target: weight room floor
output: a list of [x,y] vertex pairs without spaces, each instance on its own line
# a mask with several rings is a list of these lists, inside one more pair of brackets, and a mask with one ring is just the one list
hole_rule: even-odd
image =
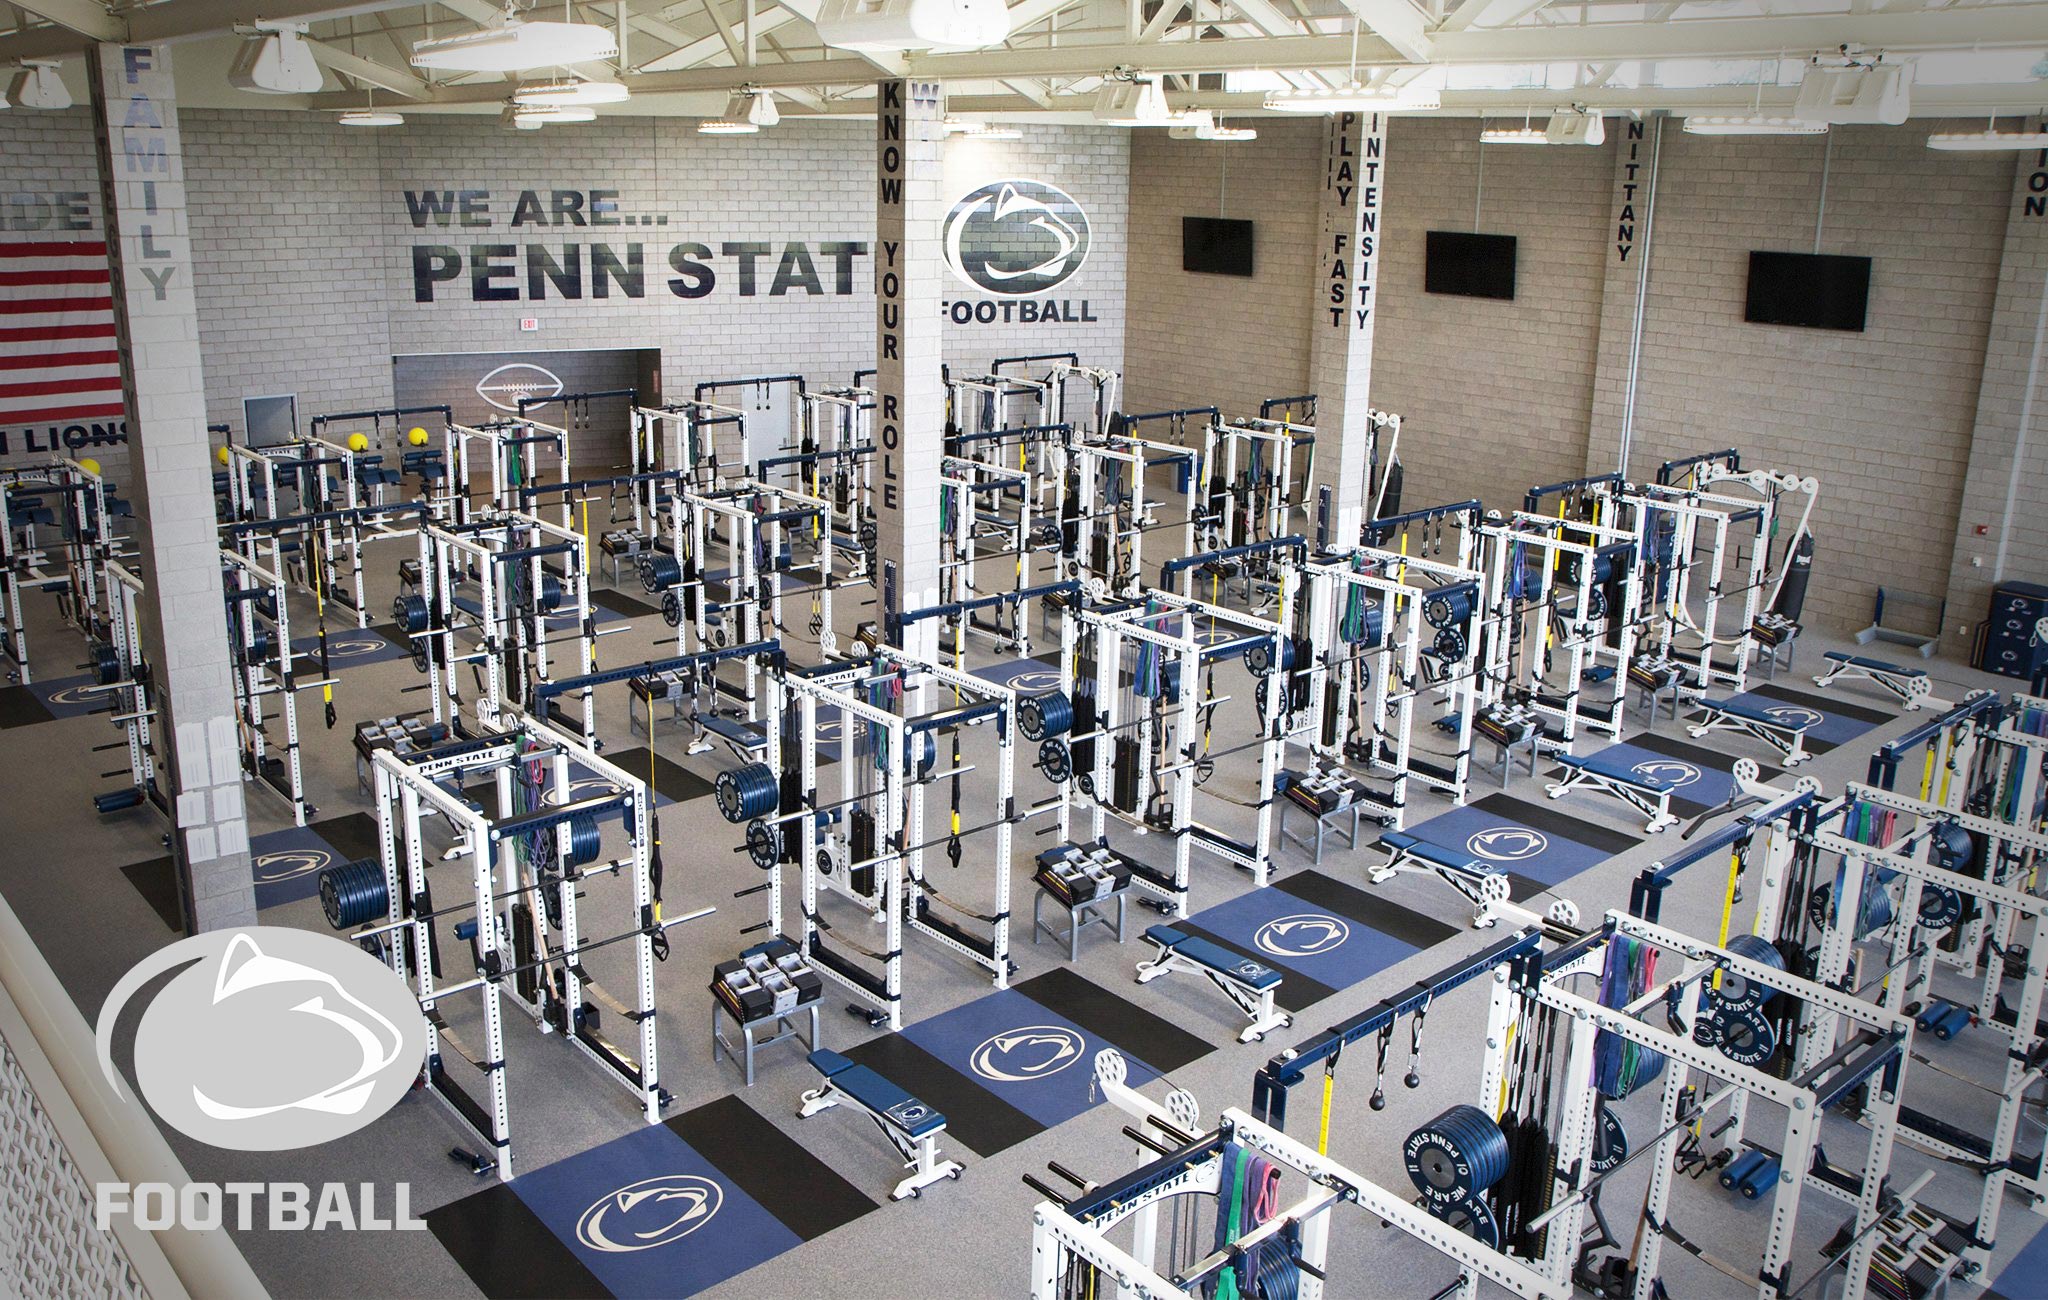
[[[740,836],[701,795],[663,810],[668,914],[712,904],[718,913],[673,931],[674,955],[657,973],[662,1082],[674,1095],[669,1128],[726,1173],[759,1155],[738,1180],[775,1220],[706,1224],[643,1293],[681,1294],[756,1257],[766,1260],[699,1293],[714,1297],[1020,1296],[1026,1289],[1032,1191],[1018,1180],[1055,1160],[1085,1177],[1108,1179],[1136,1165],[1110,1107],[1087,1109],[982,1157],[966,1146],[965,1132],[993,1150],[1001,1116],[956,1114],[942,1152],[965,1163],[965,1176],[902,1204],[885,1199],[897,1165],[872,1127],[851,1114],[794,1119],[798,1098],[817,1078],[791,1044],[766,1050],[753,1089],[707,1050],[709,968],[758,937],[738,933],[765,916],[764,898],[731,899],[761,875],[730,848]],[[124,870],[162,857],[159,821],[145,810],[98,818],[90,801],[121,756],[86,752],[113,737],[103,720],[21,705],[1,711],[0,758],[18,775],[4,802],[17,849],[0,862],[0,886],[90,1021],[117,977],[173,934]],[[1300,1010],[1295,1025],[1260,1044],[1236,1044],[1237,1014],[1208,985],[1180,976],[1138,987],[1131,978],[1152,913],[1134,907],[1126,945],[1091,929],[1073,972],[1033,987],[1046,999],[1105,990],[1151,1016],[1112,1009],[1153,1052],[1183,1048],[1152,1017],[1200,1040],[1169,1076],[1200,1099],[1205,1117],[1247,1102],[1253,1069],[1276,1050],[1358,1010],[1495,936],[1462,927],[1461,901],[1435,882],[1408,877],[1370,887],[1362,866],[1380,855],[1330,847],[1320,872],[1369,894],[1384,938],[1364,965],[1329,978],[1371,974]],[[493,1219],[445,1209],[488,1188],[442,1154],[475,1141],[437,1102],[417,1093],[363,1133],[324,1147],[272,1155],[228,1154],[167,1134],[194,1179],[326,1181],[409,1183],[414,1212],[487,1227],[460,1247],[500,1294],[582,1294],[597,1281],[516,1209]],[[507,1024],[514,1144],[521,1193],[577,1209],[624,1181],[604,1171],[673,1151],[597,1066],[517,1023]],[[1388,1109],[1370,1112],[1371,1052],[1357,1048],[1338,1072],[1331,1154],[1396,1189],[1406,1185],[1397,1147],[1409,1130],[1467,1094],[1479,1062],[1485,998],[1468,990],[1433,1010],[1424,1035],[1421,1091],[1404,1090],[1405,1034],[1389,1063]],[[237,1234],[257,1273],[278,1296],[473,1296],[480,1288],[442,1240],[443,1233]],[[335,821],[369,807],[356,790],[352,724],[424,706],[411,665],[401,658],[338,666],[340,726],[322,729],[317,691],[303,705],[307,784],[331,839],[350,837]],[[1628,883],[1677,833],[1645,838],[1615,802],[1580,793],[1553,804],[1525,774],[1506,793],[1578,822],[1590,856],[1563,861],[1560,872],[1611,853],[1560,888],[1590,917],[1625,902]],[[1429,1296],[1454,1273],[1440,1255],[1340,1210],[1332,1232],[1332,1296]],[[991,993],[974,969],[912,938],[905,959],[906,1023],[952,1013],[971,1028],[1008,1012],[995,1002],[962,1011]],[[1675,1192],[1671,1220],[1690,1239],[1747,1267],[1765,1211],[1703,1181]],[[1887,719],[1804,766],[1830,789],[1862,774],[1869,749],[1907,724],[1881,693],[1852,683],[1826,692],[1828,700]],[[1192,887],[1198,923],[1221,927],[1262,906],[1240,873],[1197,855]],[[30,639],[39,700],[83,655],[48,599],[29,599]],[[1060,945],[1030,943],[1031,879],[1021,865],[1012,879],[1014,987],[1065,967]],[[1907,1095],[1916,1106],[1980,1125],[1992,1106],[1985,1093],[1915,1065]],[[1664,915],[1675,927],[1707,935],[1726,878],[1705,866],[1678,878]],[[1965,1217],[1977,1202],[1972,1180],[1902,1145],[1894,1175],[1937,1169],[1928,1204]],[[1669,1291],[1683,1300],[1754,1292],[1674,1248],[1664,1253]],[[1845,1212],[1835,1202],[1805,1197],[1792,1273],[1803,1279]],[[663,653],[664,625],[645,615],[599,641],[600,663],[612,666]],[[877,1036],[827,987],[823,1044],[843,1051]],[[1293,897],[1332,898],[1296,846],[1276,850],[1275,881]],[[601,728],[621,764],[643,745],[627,735],[625,686],[600,694]],[[1996,1279],[2041,1225],[2009,1197],[1991,1277]],[[663,727],[657,753],[706,780],[727,763],[722,753],[687,758],[682,737]],[[1606,1201],[1626,1243],[1642,1165],[1617,1178]],[[326,930],[314,897],[266,908],[262,921]],[[2012,683],[1937,661],[1938,695]],[[1808,691],[1825,643],[1810,633],[1780,685]],[[1224,761],[1207,791],[1240,797],[1250,790],[1249,752]],[[250,790],[252,836],[289,827],[281,800]],[[1944,1066],[1993,1056],[1985,1035],[1967,1035],[1940,1048]],[[785,1134],[857,1191],[827,1185],[765,1127]],[[2007,1300],[2047,1294],[2034,1265],[2007,1277]],[[1318,1098],[1311,1086],[1295,1097],[1291,1131],[1312,1135]],[[1655,1102],[1640,1094],[1616,1108],[1638,1132],[1652,1127]],[[1473,807],[1499,812],[1497,777],[1474,777]],[[1410,829],[1451,810],[1439,797],[1420,795]],[[1020,798],[1043,799],[1049,787],[1019,763]],[[1698,748],[1769,757],[1723,733]],[[1199,815],[1213,824],[1247,812],[1211,798]],[[1118,847],[1153,857],[1164,841],[1122,837]],[[1045,842],[1022,828],[1016,842],[1020,865]],[[851,592],[837,621],[848,630],[861,612]],[[593,885],[593,934],[609,920]],[[620,1138],[627,1141],[574,1165],[563,1162]],[[301,637],[313,628],[310,606],[293,617]],[[787,604],[791,625],[803,623],[801,597]],[[1667,718],[1655,734],[1687,740]],[[644,1290],[614,1277],[620,1295]]]

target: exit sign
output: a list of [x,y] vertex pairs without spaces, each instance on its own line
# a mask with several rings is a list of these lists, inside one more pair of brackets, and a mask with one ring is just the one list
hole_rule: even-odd
[[535,332],[539,330],[540,324],[538,318],[520,318],[519,326],[520,332]]

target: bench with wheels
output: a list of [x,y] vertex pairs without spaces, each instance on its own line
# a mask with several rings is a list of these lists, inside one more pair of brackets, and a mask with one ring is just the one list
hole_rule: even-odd
[[1475,909],[1472,925],[1476,928],[1490,928],[1511,902],[1510,879],[1464,850],[1437,845],[1407,832],[1389,831],[1382,834],[1378,845],[1389,853],[1387,861],[1368,869],[1368,879],[1375,884],[1383,883],[1399,874],[1408,873],[1436,876],[1469,901]]
[[1138,964],[1136,981],[1144,984],[1175,971],[1202,975],[1223,992],[1252,1022],[1238,1034],[1240,1043],[1258,1040],[1271,1030],[1290,1026],[1292,1017],[1276,1008],[1274,997],[1283,979],[1278,971],[1217,945],[1164,924],[1149,927],[1144,938],[1158,950],[1155,958]]
[[1813,678],[1817,686],[1825,687],[1842,678],[1869,680],[1898,698],[1904,705],[1906,711],[1918,711],[1931,692],[1932,682],[1925,670],[1903,667],[1888,662],[1838,651],[1826,651],[1824,657],[1831,665],[1826,672]]
[[843,1104],[868,1116],[903,1157],[911,1175],[898,1182],[890,1194],[894,1200],[918,1197],[922,1188],[944,1179],[958,1179],[963,1167],[956,1161],[938,1159],[937,1137],[946,1130],[946,1117],[879,1073],[831,1050],[812,1050],[807,1060],[824,1078],[824,1086],[804,1093],[798,1117],[805,1118]]
[[1688,735],[1698,738],[1717,730],[1734,731],[1760,741],[1777,751],[1786,767],[1796,766],[1808,757],[1802,746],[1807,724],[1788,722],[1755,705],[1735,699],[1716,700],[1703,697],[1695,702],[1707,715],[1702,722],[1687,726]]
[[1657,833],[1676,822],[1677,818],[1670,810],[1670,797],[1677,783],[1635,772],[1624,760],[1605,759],[1600,755],[1581,757],[1561,753],[1554,756],[1564,769],[1563,779],[1546,786],[1548,798],[1556,799],[1581,786],[1588,786],[1616,797],[1646,816],[1646,833]]

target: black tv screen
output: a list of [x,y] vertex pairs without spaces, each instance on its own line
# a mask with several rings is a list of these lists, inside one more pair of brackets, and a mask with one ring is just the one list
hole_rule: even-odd
[[1751,251],[1749,267],[1745,318],[1748,322],[1861,332],[1865,330],[1871,259],[1866,257]]
[[1246,277],[1253,276],[1254,254],[1254,222],[1243,220],[1187,216],[1183,218],[1183,267],[1184,271]]
[[1517,239],[1513,236],[1431,230],[1426,236],[1425,290],[1430,293],[1507,300],[1515,298]]

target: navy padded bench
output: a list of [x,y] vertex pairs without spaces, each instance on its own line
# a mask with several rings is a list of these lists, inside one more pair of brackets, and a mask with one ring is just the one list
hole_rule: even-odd
[[1146,983],[1176,971],[1202,975],[1223,992],[1252,1021],[1238,1036],[1240,1042],[1253,1042],[1274,1029],[1291,1025],[1291,1017],[1275,1007],[1275,994],[1283,979],[1277,970],[1168,925],[1149,927],[1144,938],[1156,948],[1157,956],[1137,965],[1137,982]]
[[713,748],[706,736],[722,739],[742,761],[765,757],[767,744],[765,730],[761,725],[718,713],[714,710],[699,710],[693,719],[700,731],[700,739],[690,746],[689,753],[698,753]]
[[963,1167],[956,1161],[938,1159],[937,1138],[946,1129],[946,1117],[888,1078],[833,1051],[818,1048],[809,1054],[808,1060],[823,1078],[825,1086],[805,1093],[797,1116],[804,1119],[843,1103],[869,1116],[905,1159],[905,1167],[914,1171],[891,1191],[892,1200],[917,1197],[923,1187],[944,1179],[958,1179]]
[[1465,850],[1432,843],[1406,831],[1383,831],[1378,844],[1391,856],[1380,865],[1368,868],[1368,879],[1378,885],[1402,873],[1436,876],[1472,903],[1476,909],[1472,923],[1476,929],[1491,927],[1501,914],[1501,909],[1511,903],[1511,886],[1508,877]]
[[1826,651],[1824,657],[1831,665],[1827,672],[1812,678],[1817,686],[1825,687],[1841,678],[1869,680],[1899,699],[1909,712],[1919,710],[1931,694],[1932,680],[1924,670],[1904,667],[1884,661],[1838,651]]
[[1778,751],[1786,768],[1796,766],[1808,757],[1803,748],[1805,724],[1789,723],[1754,705],[1733,698],[1718,700],[1702,698],[1695,702],[1707,715],[1703,722],[1687,726],[1688,734],[1696,739],[1716,730],[1731,730],[1751,737]]
[[1657,833],[1676,822],[1677,818],[1670,810],[1670,795],[1678,787],[1674,782],[1634,772],[1626,762],[1597,755],[1582,757],[1561,753],[1553,756],[1564,768],[1564,778],[1545,787],[1549,798],[1556,799],[1581,786],[1588,786],[1616,797],[1646,816],[1646,833]]

